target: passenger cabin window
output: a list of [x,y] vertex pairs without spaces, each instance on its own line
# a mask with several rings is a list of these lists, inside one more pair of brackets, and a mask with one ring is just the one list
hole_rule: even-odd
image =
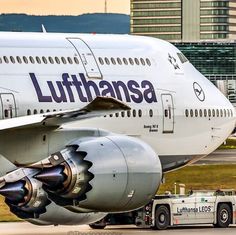
[[74,57],[74,62],[77,64],[79,64],[79,61],[77,57]]
[[48,57],[49,62],[52,64],[54,64],[54,61],[52,57]]
[[122,63],[122,62],[120,58],[117,58],[117,62],[120,66]]
[[98,59],[100,64],[103,65],[104,63],[103,59],[100,57]]
[[111,58],[111,60],[112,64],[116,65],[116,62],[114,58]]
[[123,61],[125,65],[128,65],[128,62],[126,58],[123,58]]
[[145,66],[145,61],[142,57],[140,60],[142,65]]
[[41,60],[37,55],[36,60],[38,64],[41,64]]
[[138,66],[140,64],[138,59],[136,58],[135,57],[135,62]]
[[61,60],[63,64],[66,64],[67,63],[65,58],[63,57],[61,57]]
[[105,61],[107,65],[110,65],[110,62],[108,58],[106,57],[105,56]]
[[132,65],[134,65],[134,62],[132,58],[129,58],[129,63]]
[[31,56],[30,55],[29,59],[32,64],[36,63],[35,62],[33,57]]
[[67,57],[67,60],[69,64],[73,64],[73,62],[71,58],[69,57]]
[[142,117],[142,110],[140,108],[138,111],[138,116],[141,117]]
[[129,109],[127,112],[127,117],[130,117],[131,115],[131,111]]
[[[149,111],[149,116],[152,117],[153,117],[153,110],[151,108]],[[165,111],[165,115],[167,118],[168,116],[168,109],[167,111],[167,117],[166,115],[166,109]]]
[[26,56],[23,56],[23,60],[25,64],[28,64],[28,60]]
[[3,58],[5,62],[5,63],[9,63],[9,61],[7,57],[8,56],[4,56]]
[[18,63],[21,64],[22,62],[21,58],[18,56],[16,58]]
[[10,59],[13,64],[15,63],[15,58],[12,56],[10,56]]
[[60,59],[57,57],[55,57],[55,60],[57,64],[60,64]]
[[148,66],[151,66],[151,63],[149,59],[147,57],[146,62]]
[[43,56],[42,59],[43,63],[46,64],[47,64],[47,60],[46,57]]

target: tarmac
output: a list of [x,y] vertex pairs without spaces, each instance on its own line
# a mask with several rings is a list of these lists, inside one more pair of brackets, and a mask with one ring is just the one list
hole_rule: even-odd
[[215,228],[211,225],[205,226],[183,226],[160,231],[159,230],[145,229],[138,228],[132,225],[113,226],[109,226],[102,230],[92,230],[89,226],[85,225],[81,226],[38,226],[25,222],[20,222],[16,223],[0,223],[0,234],[3,235],[55,235],[110,235],[149,234],[155,234],[181,235],[186,234],[197,235],[201,234],[202,235],[232,235],[236,233],[236,225],[233,225],[228,228],[223,229],[221,228]]
[[228,150],[217,150],[201,160],[195,163],[196,164],[236,164],[236,149],[230,149]]

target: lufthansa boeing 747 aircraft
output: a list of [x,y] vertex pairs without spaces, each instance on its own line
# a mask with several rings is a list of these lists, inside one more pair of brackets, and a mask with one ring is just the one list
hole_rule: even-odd
[[38,225],[63,224],[89,224],[102,218],[109,212],[120,212],[136,209],[144,205],[154,197],[162,179],[163,173],[191,163],[207,155],[217,148],[231,133],[235,126],[235,110],[221,92],[196,70],[184,55],[170,43],[153,38],[134,36],[34,33],[8,33],[0,33],[0,166],[0,191],[11,211],[19,217]]

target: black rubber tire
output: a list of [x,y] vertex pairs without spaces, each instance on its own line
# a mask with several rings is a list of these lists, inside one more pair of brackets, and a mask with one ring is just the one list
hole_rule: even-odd
[[219,228],[224,228],[228,227],[232,220],[232,212],[230,206],[227,204],[223,204],[225,203],[218,205],[217,214],[217,223],[213,226]]
[[90,228],[95,229],[103,229],[107,226],[105,225],[93,224],[89,224]]
[[163,230],[169,227],[170,223],[170,212],[167,206],[163,205],[160,206],[156,208],[155,217],[155,225],[154,229]]

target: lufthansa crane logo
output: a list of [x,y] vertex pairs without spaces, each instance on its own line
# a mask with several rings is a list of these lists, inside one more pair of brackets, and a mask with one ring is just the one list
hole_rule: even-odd
[[193,84],[193,88],[196,96],[202,103],[205,99],[205,94],[201,86],[196,82],[194,82]]

